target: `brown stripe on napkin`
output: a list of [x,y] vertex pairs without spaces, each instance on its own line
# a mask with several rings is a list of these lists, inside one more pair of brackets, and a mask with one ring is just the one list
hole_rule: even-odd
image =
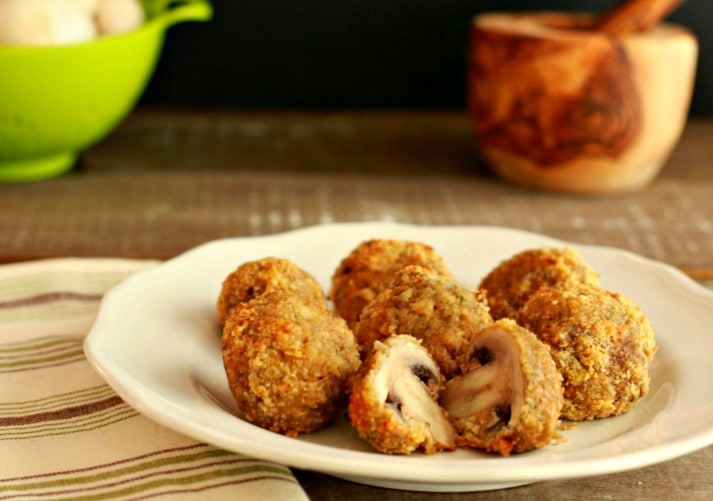
[[63,435],[105,427],[138,416],[138,412],[123,402],[107,384],[96,388],[59,395],[50,398],[21,402],[0,403],[0,440],[24,440],[57,435]]
[[0,416],[0,427],[34,424],[42,422],[64,420],[96,413],[122,404],[123,402],[121,398],[117,396],[112,396],[103,400],[57,410],[22,416],[8,416],[4,417]]
[[155,262],[102,259],[61,259],[0,266],[0,499],[64,499],[81,500],[165,498],[170,495],[200,495],[201,499],[254,499],[258,492],[260,501],[307,501],[307,497],[290,470],[285,466],[251,458],[195,441],[149,420],[122,400],[92,368],[84,356],[82,343],[105,292],[129,274],[154,266]]
[[28,306],[33,306],[50,302],[70,300],[75,301],[99,301],[103,296],[99,294],[85,294],[68,291],[56,291],[36,295],[34,296],[20,298],[8,301],[0,301],[0,309],[4,309]]
[[0,479],[0,498],[6,486],[18,493],[29,491],[42,492],[42,496],[70,496],[74,499],[88,498],[99,499],[124,496],[130,496],[135,499],[161,495],[197,492],[220,486],[235,485],[268,480],[297,484],[289,469],[277,464],[259,462],[202,444],[196,444],[191,446],[166,449],[110,463],[72,470],[61,470],[40,475]]
[[202,444],[195,444],[186,447],[172,448],[91,467],[69,470],[60,470],[39,475],[11,478],[0,478],[0,498],[4,497],[3,492],[10,489],[19,494],[27,492],[41,492],[43,497],[71,496],[75,499],[102,499],[129,496],[134,500],[161,495],[200,492],[213,488],[245,484],[267,480],[297,484],[289,469],[277,464],[260,462]]

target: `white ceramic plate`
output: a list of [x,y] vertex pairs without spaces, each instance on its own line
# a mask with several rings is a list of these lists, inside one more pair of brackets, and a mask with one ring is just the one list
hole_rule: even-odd
[[390,456],[376,453],[342,421],[320,432],[293,439],[261,429],[238,418],[223,369],[214,307],[223,279],[242,262],[271,255],[288,258],[315,275],[325,289],[340,259],[365,239],[387,237],[423,241],[435,247],[461,282],[474,287],[491,268],[520,250],[564,242],[521,231],[491,227],[427,227],[380,223],[363,223],[320,226],[272,236],[220,240],[208,243],[147,271],[137,273],[110,291],[105,297],[96,322],[84,345],[88,358],[119,395],[145,415],[177,431],[225,449],[303,469],[309,469],[372,485],[421,491],[460,491],[493,489],[544,480],[571,478],[616,472],[650,465],[684,455],[713,443],[713,356],[710,345],[713,316],[713,294],[671,267],[620,250],[573,245],[600,274],[603,286],[626,294],[641,306],[652,322],[660,347],[650,372],[652,378],[650,392],[628,415],[580,424],[565,433],[566,442],[506,459],[468,450],[431,455]]

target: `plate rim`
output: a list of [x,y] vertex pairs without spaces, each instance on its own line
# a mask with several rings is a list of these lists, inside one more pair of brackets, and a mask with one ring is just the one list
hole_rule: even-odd
[[[214,249],[248,241],[257,244],[277,239],[301,238],[327,231],[371,231],[377,237],[388,234],[411,232],[493,231],[554,245],[569,245],[576,249],[615,254],[654,268],[694,296],[706,302],[713,302],[713,293],[671,265],[616,247],[576,243],[521,229],[486,225],[423,225],[380,221],[321,224],[265,235],[221,238],[202,243],[154,267],[135,273],[107,292],[103,299],[95,322],[84,341],[85,353],[91,364],[125,401],[151,419],[179,432],[214,445],[259,459],[280,462],[290,467],[313,470],[346,478],[364,478],[363,474],[352,471],[344,461],[325,464],[311,455],[306,458],[303,453],[286,448],[281,450],[279,459],[274,457],[275,447],[263,447],[256,451],[235,448],[235,443],[226,444],[218,434],[209,432],[205,427],[175,419],[148,403],[140,395],[143,389],[131,388],[119,375],[123,369],[107,358],[100,343],[102,323],[106,317],[106,311],[122,292],[141,282]],[[439,478],[428,476],[419,481],[410,476],[396,475],[387,468],[368,474],[369,478],[407,482],[415,486],[437,483],[442,486],[465,484],[475,486],[498,482],[517,483],[583,477],[624,471],[648,466],[688,454],[713,444],[713,424],[707,429],[687,437],[604,460],[530,464],[518,457],[503,458],[487,456],[488,465],[505,461],[516,469],[515,475],[510,468],[484,466],[483,457],[457,459],[461,466],[441,473]],[[463,470],[476,467],[487,470],[487,479],[463,478]],[[412,460],[407,457],[382,455],[377,453],[381,462],[400,464]],[[348,456],[352,453],[365,454],[364,461],[375,457],[373,453],[346,451]],[[326,449],[336,449],[328,445],[307,443]],[[557,465],[543,474],[542,468]],[[280,436],[280,439],[295,440]]]

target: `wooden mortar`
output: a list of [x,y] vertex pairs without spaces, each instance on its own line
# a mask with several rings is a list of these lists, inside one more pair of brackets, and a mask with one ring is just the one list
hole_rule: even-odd
[[487,13],[476,17],[471,25],[468,55],[468,108],[473,121],[479,152],[489,167],[505,180],[524,186],[573,193],[608,193],[633,191],[646,185],[658,174],[678,141],[686,121],[695,77],[698,48],[696,37],[683,27],[657,22],[682,0],[630,0],[598,16],[549,12],[525,13]]

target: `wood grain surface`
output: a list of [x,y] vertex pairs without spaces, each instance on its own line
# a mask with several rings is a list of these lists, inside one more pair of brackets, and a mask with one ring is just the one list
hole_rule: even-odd
[[82,155],[79,165],[68,175],[44,182],[0,185],[0,259],[10,261],[59,256],[122,256],[167,259],[204,241],[223,237],[267,234],[332,221],[390,220],[420,224],[470,224],[514,227],[580,243],[619,247],[690,271],[698,278],[710,277],[713,255],[713,120],[692,121],[661,175],[642,191],[627,195],[604,197],[569,196],[522,189],[501,182],[481,166],[475,153],[469,121],[465,113],[352,112],[338,113],[290,113],[182,112],[153,110],[134,113],[114,134]]
[[[79,165],[68,175],[44,182],[0,185],[0,263],[63,256],[109,256],[168,259],[203,242],[217,238],[268,234],[321,223],[383,220],[423,224],[507,226],[537,232],[578,243],[619,247],[680,268],[701,282],[713,283],[713,120],[692,120],[662,174],[651,185],[636,193],[613,197],[580,197],[525,190],[501,182],[481,166],[475,153],[469,121],[465,113],[445,112],[220,112],[144,109],[134,113],[112,135],[83,154]],[[374,488],[299,469],[295,472],[312,499],[512,499],[713,499],[713,446],[695,453],[654,466],[607,476],[541,483],[506,490],[481,493],[427,494]]]

